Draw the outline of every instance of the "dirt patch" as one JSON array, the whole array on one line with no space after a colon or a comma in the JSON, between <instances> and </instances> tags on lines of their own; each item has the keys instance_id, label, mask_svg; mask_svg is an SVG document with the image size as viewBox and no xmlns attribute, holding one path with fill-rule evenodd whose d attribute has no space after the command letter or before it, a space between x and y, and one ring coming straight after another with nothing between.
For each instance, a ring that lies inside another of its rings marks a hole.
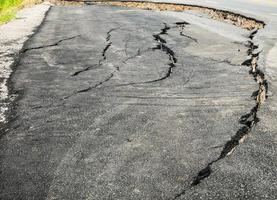
<instances>
[{"instance_id":1,"label":"dirt patch","mask_svg":"<svg viewBox=\"0 0 277 200\"><path fill-rule=\"evenodd\" d=\"M38 4L43 3L43 0L24 0L22 4L22 6L23 8L28 7L30 7Z\"/></svg>"},{"instance_id":2,"label":"dirt patch","mask_svg":"<svg viewBox=\"0 0 277 200\"><path fill-rule=\"evenodd\" d=\"M84 5L85 3L84 1L80 0L48 0L51 4L59 6L73 6Z\"/></svg>"},{"instance_id":3,"label":"dirt patch","mask_svg":"<svg viewBox=\"0 0 277 200\"><path fill-rule=\"evenodd\" d=\"M238 14L233 13L228 11L220 10L215 9L206 7L191 5L176 4L168 3L146 2L141 2L135 1L137 2L127 1L97 1L96 4L119 6L137 8L151 10L156 10L163 11L167 10L174 11L184 11L188 10L199 11L206 14L212 18L213 19L230 23L248 30L258 29L262 28L266 25L261 21L251 18Z\"/></svg>"}]
</instances>

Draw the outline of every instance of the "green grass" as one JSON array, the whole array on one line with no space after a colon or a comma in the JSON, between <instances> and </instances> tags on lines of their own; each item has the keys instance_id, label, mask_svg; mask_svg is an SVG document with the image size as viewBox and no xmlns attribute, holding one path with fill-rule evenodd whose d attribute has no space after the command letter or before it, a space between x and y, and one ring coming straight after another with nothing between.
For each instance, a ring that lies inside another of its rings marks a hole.
<instances>
[{"instance_id":1,"label":"green grass","mask_svg":"<svg viewBox=\"0 0 277 200\"><path fill-rule=\"evenodd\" d=\"M0 0L0 24L6 23L7 22L14 18L15 18L17 9L22 5L22 1L24 0Z\"/></svg>"},{"instance_id":2,"label":"green grass","mask_svg":"<svg viewBox=\"0 0 277 200\"><path fill-rule=\"evenodd\" d=\"M21 5L22 1L23 0L0 0L0 10L3 10L8 9L12 7L16 7Z\"/></svg>"}]
</instances>

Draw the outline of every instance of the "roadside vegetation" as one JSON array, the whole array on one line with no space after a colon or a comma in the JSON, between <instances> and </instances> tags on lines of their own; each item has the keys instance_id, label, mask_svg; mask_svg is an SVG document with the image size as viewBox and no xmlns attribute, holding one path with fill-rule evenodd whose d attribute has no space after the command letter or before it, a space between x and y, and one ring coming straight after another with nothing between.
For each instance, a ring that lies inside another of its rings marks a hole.
<instances>
[{"instance_id":1,"label":"roadside vegetation","mask_svg":"<svg viewBox=\"0 0 277 200\"><path fill-rule=\"evenodd\" d=\"M34 4L42 2L42 0L0 0L0 24L6 23L7 22L11 20L16 17L16 11L17 11L21 8L26 7L24 6L34 5Z\"/></svg>"}]
</instances>

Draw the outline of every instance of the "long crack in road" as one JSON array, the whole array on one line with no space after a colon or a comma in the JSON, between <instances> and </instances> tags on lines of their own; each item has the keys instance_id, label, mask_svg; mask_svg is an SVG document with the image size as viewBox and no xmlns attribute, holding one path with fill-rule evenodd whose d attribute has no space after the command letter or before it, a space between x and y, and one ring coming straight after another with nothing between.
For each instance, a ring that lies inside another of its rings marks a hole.
<instances>
[{"instance_id":1,"label":"long crack in road","mask_svg":"<svg viewBox=\"0 0 277 200\"><path fill-rule=\"evenodd\" d=\"M227 156L237 157L234 150L241 145L259 120L258 112L267 97L268 83L263 72L258 68L259 46L254 40L257 33L265 24L260 21L230 13L226 16L223 11L209 10L203 7L196 8L207 14L217 13L215 18L226 17L231 24L223 22L211 22L236 30L232 33L241 40L236 41L232 38L204 28L198 25L206 23L202 16L196 17L190 13L181 17L166 11L164 13L120 7L95 5L79 7L69 7L55 6L49 11L43 24L38 31L26 44L12 78L14 94L20 94L14 103L13 118L0 141L1 155L1 198L6 199L176 199L217 198L218 192L227 199L232 199L245 196L243 192L234 194L225 183L219 188L207 190L207 188L225 182L217 176L227 170L220 166L229 162ZM247 192L258 198L263 196L263 190L269 190L267 182L260 182L259 189L247 187ZM227 166L233 167L244 164L245 160L239 159ZM158 9L151 4L147 4L149 9ZM133 7L133 4L123 3L123 6ZM274 199L274 192L270 192L270 199ZM142 4L137 2L136 7L142 8ZM159 10L168 10L163 7L157 6ZM238 31L234 25L244 28ZM177 8L184 10L191 6Z\"/></svg>"}]
</instances>

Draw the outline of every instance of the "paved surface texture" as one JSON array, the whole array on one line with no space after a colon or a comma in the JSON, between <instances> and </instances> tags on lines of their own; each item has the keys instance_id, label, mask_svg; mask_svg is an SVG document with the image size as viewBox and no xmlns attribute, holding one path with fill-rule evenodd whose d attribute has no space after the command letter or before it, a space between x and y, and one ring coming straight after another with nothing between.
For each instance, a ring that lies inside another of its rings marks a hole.
<instances>
[{"instance_id":1,"label":"paved surface texture","mask_svg":"<svg viewBox=\"0 0 277 200\"><path fill-rule=\"evenodd\" d=\"M12 121L0 140L0 173L0 199L276 199L276 135L263 125L268 121L262 121L253 129L251 135L230 156L224 157L213 164L211 174L197 185L192 185L203 168L223 154L227 142L244 127L240 119L256 105L251 94L257 90L257 85L246 66L241 65L247 58L247 48L245 43L251 33L223 23L207 20L203 16L188 12L180 16L167 12L157 12L115 7L87 6L83 7L52 7L43 25L25 46L18 66L13 78L13 92L18 95ZM223 25L233 36L224 35L220 29ZM213 29L205 29L204 24L213 24Z\"/></svg>"}]
</instances>

